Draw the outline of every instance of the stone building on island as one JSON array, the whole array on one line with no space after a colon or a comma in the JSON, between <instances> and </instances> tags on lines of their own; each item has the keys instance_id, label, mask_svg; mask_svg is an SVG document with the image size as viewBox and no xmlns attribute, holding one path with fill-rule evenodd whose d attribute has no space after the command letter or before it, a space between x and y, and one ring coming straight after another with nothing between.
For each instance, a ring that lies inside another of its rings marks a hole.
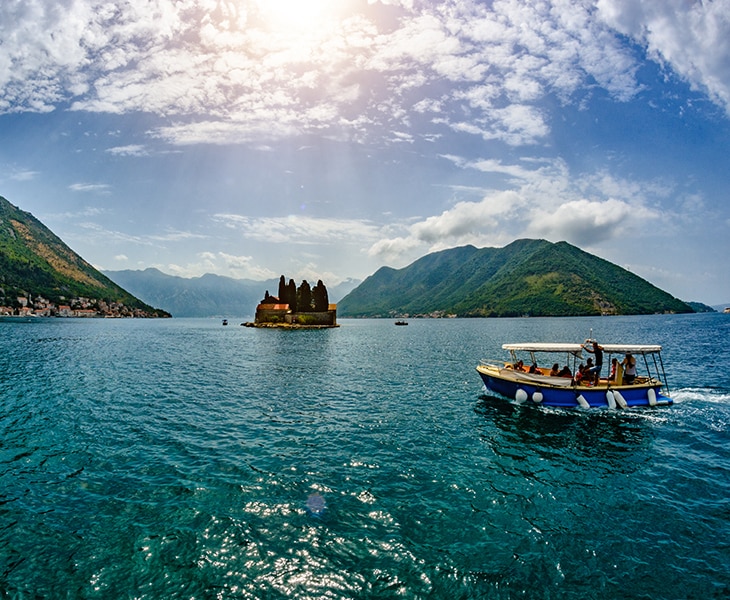
<instances>
[{"instance_id":1,"label":"stone building on island","mask_svg":"<svg viewBox=\"0 0 730 600\"><path fill-rule=\"evenodd\" d=\"M267 290L263 299L257 306L254 323L245 323L246 326L265 327L321 328L338 326L336 318L336 304L330 304L326 288L320 279L313 289L305 279L298 288L291 278L288 284L282 274L279 283L278 296L271 296Z\"/></svg>"}]
</instances>

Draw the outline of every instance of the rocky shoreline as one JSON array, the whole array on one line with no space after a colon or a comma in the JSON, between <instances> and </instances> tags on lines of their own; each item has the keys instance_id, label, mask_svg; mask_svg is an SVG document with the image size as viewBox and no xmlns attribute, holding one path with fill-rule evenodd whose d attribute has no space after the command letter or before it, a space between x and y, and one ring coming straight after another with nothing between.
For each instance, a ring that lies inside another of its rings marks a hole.
<instances>
[{"instance_id":1,"label":"rocky shoreline","mask_svg":"<svg viewBox=\"0 0 730 600\"><path fill-rule=\"evenodd\" d=\"M258 328L270 328L293 329L326 329L339 327L339 324L329 325L307 325L295 323L289 323L281 322L283 323L260 322L261 323L253 322L243 322L240 326Z\"/></svg>"}]
</instances>

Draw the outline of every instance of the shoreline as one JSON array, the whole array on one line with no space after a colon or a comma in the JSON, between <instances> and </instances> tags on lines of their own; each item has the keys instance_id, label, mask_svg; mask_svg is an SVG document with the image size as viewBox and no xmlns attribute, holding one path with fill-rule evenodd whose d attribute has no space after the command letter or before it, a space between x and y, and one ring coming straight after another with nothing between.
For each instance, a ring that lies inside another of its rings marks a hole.
<instances>
[{"instance_id":1,"label":"shoreline","mask_svg":"<svg viewBox=\"0 0 730 600\"><path fill-rule=\"evenodd\" d=\"M331 325L319 325L315 324L309 325L294 323L272 323L264 322L266 323L244 322L240 326L255 328L271 328L294 329L323 329L336 328L340 326L339 324Z\"/></svg>"}]
</instances>

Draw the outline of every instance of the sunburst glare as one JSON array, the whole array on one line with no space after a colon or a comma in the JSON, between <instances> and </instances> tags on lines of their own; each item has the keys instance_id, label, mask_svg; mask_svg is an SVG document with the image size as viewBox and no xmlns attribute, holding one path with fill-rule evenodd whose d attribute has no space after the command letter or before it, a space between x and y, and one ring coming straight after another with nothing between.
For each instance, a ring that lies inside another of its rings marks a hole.
<instances>
[{"instance_id":1,"label":"sunburst glare","mask_svg":"<svg viewBox=\"0 0 730 600\"><path fill-rule=\"evenodd\" d=\"M345 3L341 0L254 0L258 15L267 26L275 30L283 30L302 31L321 24L334 18Z\"/></svg>"}]
</instances>

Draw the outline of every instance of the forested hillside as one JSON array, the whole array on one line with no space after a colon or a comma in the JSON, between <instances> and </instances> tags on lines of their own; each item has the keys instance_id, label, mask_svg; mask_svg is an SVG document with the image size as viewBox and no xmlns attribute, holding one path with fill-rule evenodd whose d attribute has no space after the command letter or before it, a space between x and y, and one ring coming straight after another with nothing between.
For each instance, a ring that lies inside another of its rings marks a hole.
<instances>
[{"instance_id":1,"label":"forested hillside","mask_svg":"<svg viewBox=\"0 0 730 600\"><path fill-rule=\"evenodd\" d=\"M477 317L538 316L571 316L613 314L645 314L671 312L692 312L691 307L628 271L565 242L553 243L543 240L516 240L504 248L476 248L470 245L430 254L399 270L386 267L380 269L344 298L338 306L341 317L388 317L410 315Z\"/></svg>"},{"instance_id":2,"label":"forested hillside","mask_svg":"<svg viewBox=\"0 0 730 600\"><path fill-rule=\"evenodd\" d=\"M16 207L0 196L0 305L12 307L16 305L19 297L42 297L55 304L68 303L75 298L102 300L107 304L118 304L141 311L150 316L164 316L162 311L157 311L123 289L97 270L72 250L42 223L31 214Z\"/></svg>"}]
</instances>

